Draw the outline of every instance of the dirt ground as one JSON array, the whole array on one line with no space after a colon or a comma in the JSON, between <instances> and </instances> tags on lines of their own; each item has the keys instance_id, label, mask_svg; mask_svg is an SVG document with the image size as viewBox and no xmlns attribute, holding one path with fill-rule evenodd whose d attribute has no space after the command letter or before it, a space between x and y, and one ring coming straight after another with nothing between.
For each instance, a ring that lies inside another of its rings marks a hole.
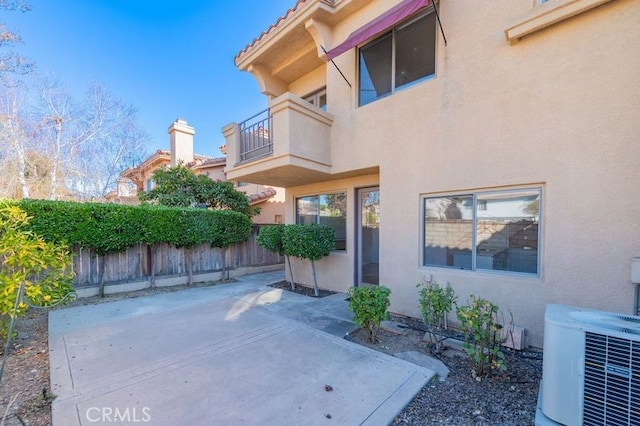
<instances>
[{"instance_id":1,"label":"dirt ground","mask_svg":"<svg viewBox=\"0 0 640 426\"><path fill-rule=\"evenodd\" d=\"M436 377L425 386L394 420L393 425L424 425L439 424L462 425L522 425L533 424L539 381L541 377L542 354L536 351L518 352L507 352L506 362L508 369L506 374L488 379L476 380L471 376L468 360L461 350L448 349L439 357L450 369L449 377L442 383ZM25 318L20 318L16 324L17 337L13 342L0 387L0 416L5 415L5 425L32 425L43 426L51 424L50 403L55 396L50 391L47 323L48 311L43 309L31 309ZM389 354L406 351L415 350L430 354L429 345L422 340L424 333L421 322L414 319L395 317L409 328L405 336L380 330L376 343L369 343L361 329L349 335L348 339ZM103 298L93 297L71 302L68 306L104 303L165 292L183 290L185 286L144 290L107 296ZM214 285L211 282L196 286Z\"/></svg>"},{"instance_id":2,"label":"dirt ground","mask_svg":"<svg viewBox=\"0 0 640 426\"><path fill-rule=\"evenodd\" d=\"M477 380L472 377L469 361L465 353L460 350L449 348L437 357L451 370L443 383L435 376L414 398L394 420L393 425L430 425L437 424L460 425L533 425L542 365L542 353L537 351L524 351L520 352L505 350L507 369L506 373L489 378ZM419 351L433 357L428 342L423 341L424 331L410 328L405 336L382 330L378 333L376 343L368 343L364 331L359 330L349 335L347 339L389 354L407 351ZM418 324L417 320L407 322Z\"/></svg>"}]
</instances>

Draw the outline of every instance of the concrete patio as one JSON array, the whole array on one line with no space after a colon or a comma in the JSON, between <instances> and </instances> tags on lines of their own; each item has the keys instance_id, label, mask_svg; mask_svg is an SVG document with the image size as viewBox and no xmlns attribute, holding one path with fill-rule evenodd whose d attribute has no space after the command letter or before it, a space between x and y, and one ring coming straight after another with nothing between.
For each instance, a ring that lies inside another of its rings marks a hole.
<instances>
[{"instance_id":1,"label":"concrete patio","mask_svg":"<svg viewBox=\"0 0 640 426\"><path fill-rule=\"evenodd\" d=\"M272 288L268 284L283 279L282 272L272 272L239 278L237 282L103 304L52 311L49 318L49 341L52 390L57 396L52 405L54 426L118 423L143 423L157 425L187 424L191 425L232 424L263 425L301 424L378 425L388 424L433 375L433 371L342 339L345 333L355 328L344 294L315 299Z\"/></svg>"}]
</instances>

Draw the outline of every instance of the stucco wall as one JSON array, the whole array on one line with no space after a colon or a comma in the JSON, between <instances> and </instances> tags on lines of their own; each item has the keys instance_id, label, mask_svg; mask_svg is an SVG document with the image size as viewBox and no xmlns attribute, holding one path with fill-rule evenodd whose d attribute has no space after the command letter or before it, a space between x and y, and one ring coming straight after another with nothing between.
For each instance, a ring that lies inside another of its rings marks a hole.
<instances>
[{"instance_id":1,"label":"stucco wall","mask_svg":"<svg viewBox=\"0 0 640 426\"><path fill-rule=\"evenodd\" d=\"M427 274L435 281L452 284L462 303L471 294L487 298L513 314L516 324L527 328L529 343L541 347L545 304L558 302L631 314L634 290L629 278L631 257L640 255L640 141L640 1L616 0L533 34L512 45L503 32L539 5L534 0L501 0L492 2L449 0L440 4L440 13L449 44L445 47L440 34L437 41L436 76L362 107L357 107L356 53L354 48L334 60L352 85L351 89L332 65L326 68L328 111L336 116L331 131L331 158L334 174L377 165L380 169L381 212L380 245L380 282L392 289L392 311L419 316L416 284ZM421 267L421 200L424 195L531 186L542 187L541 275L528 277L511 274ZM347 236L354 238L355 187L377 184L375 175L362 180L332 181L311 186L287 189L287 222L294 221L293 198L298 195L347 188L349 200ZM342 291L354 282L355 252L350 249L318 262L322 286ZM371 16L355 16L334 29L338 40L388 7L387 2L376 1L362 10Z\"/></svg>"},{"instance_id":2,"label":"stucco wall","mask_svg":"<svg viewBox=\"0 0 640 426\"><path fill-rule=\"evenodd\" d=\"M356 214L356 206L355 202L357 189L376 186L379 180L378 175L368 175L355 178L337 180L325 183L286 188L286 209L287 223L293 223L295 219L295 202L296 198L312 195L340 192L345 192L347 196L346 243L346 250L333 252L328 256L316 262L316 270L318 277L318 283L321 288L345 292L354 284L355 270L356 242L356 224L354 218ZM310 262L293 259L292 265L295 282L313 286L313 276ZM288 276L289 270L285 269Z\"/></svg>"},{"instance_id":3,"label":"stucco wall","mask_svg":"<svg viewBox=\"0 0 640 426\"><path fill-rule=\"evenodd\" d=\"M640 8L631 1L618 0L537 33L512 46L506 41L503 30L532 7L532 1L504 1L488 7L461 1L448 1L440 10L449 41L447 48L438 40L436 77L366 106L355 109L357 93L329 72L330 111L337 115L333 128L332 158L335 171L379 164L381 193L381 281L392 288L392 310L418 316L416 283L428 272L435 281L451 283L463 303L471 293L484 297L513 312L516 323L527 327L531 344L541 346L545 303L559 302L630 313L633 305L633 288L629 280L629 257L640 255L640 235L639 144L640 56L631 52L640 52ZM539 278L496 273L421 267L421 195L530 184L543 187L542 271ZM339 67L356 81L354 50L339 57Z\"/></svg>"}]
</instances>

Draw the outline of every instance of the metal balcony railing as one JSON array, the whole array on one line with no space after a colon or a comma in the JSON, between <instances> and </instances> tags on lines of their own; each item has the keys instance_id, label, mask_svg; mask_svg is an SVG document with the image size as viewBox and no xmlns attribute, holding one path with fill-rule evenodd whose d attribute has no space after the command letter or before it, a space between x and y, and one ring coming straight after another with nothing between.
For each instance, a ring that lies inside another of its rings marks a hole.
<instances>
[{"instance_id":1,"label":"metal balcony railing","mask_svg":"<svg viewBox=\"0 0 640 426\"><path fill-rule=\"evenodd\" d=\"M245 162L255 160L264 157L269 156L273 154L273 144L271 132L273 117L270 112L270 109L266 109L239 124L240 136L240 162Z\"/></svg>"}]
</instances>

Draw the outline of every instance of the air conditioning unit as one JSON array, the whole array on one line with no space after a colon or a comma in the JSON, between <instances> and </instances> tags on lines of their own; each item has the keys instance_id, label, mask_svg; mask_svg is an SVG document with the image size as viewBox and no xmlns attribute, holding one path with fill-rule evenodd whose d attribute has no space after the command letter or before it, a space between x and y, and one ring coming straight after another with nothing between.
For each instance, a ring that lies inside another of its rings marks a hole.
<instances>
[{"instance_id":1,"label":"air conditioning unit","mask_svg":"<svg viewBox=\"0 0 640 426\"><path fill-rule=\"evenodd\" d=\"M636 425L640 424L640 317L586 309L564 305L550 304L546 308L545 321L543 371L536 417L536 425Z\"/></svg>"}]
</instances>

